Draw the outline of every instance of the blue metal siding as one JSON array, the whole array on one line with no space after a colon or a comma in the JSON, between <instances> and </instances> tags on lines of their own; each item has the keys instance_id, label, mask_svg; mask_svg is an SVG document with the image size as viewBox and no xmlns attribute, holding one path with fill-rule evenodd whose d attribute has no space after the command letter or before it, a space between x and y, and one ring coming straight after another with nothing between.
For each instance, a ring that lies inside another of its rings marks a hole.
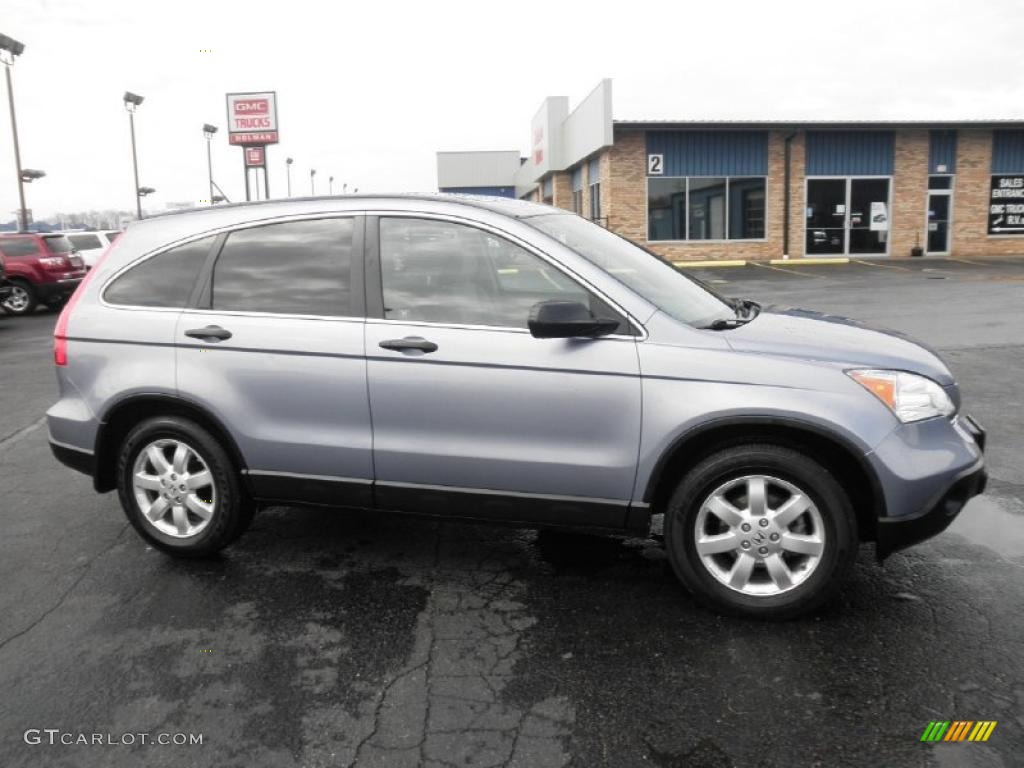
<instances>
[{"instance_id":1,"label":"blue metal siding","mask_svg":"<svg viewBox=\"0 0 1024 768\"><path fill-rule=\"evenodd\" d=\"M588 183L592 185L600 182L600 157L596 157L588 162Z\"/></svg>"},{"instance_id":2,"label":"blue metal siding","mask_svg":"<svg viewBox=\"0 0 1024 768\"><path fill-rule=\"evenodd\" d=\"M515 187L449 187L447 188L440 188L439 191L443 193L450 193L484 195L512 198L515 197Z\"/></svg>"},{"instance_id":3,"label":"blue metal siding","mask_svg":"<svg viewBox=\"0 0 1024 768\"><path fill-rule=\"evenodd\" d=\"M768 171L768 134L764 131L648 131L646 135L647 154L663 154L664 160L664 176L766 176Z\"/></svg>"},{"instance_id":4,"label":"blue metal siding","mask_svg":"<svg viewBox=\"0 0 1024 768\"><path fill-rule=\"evenodd\" d=\"M893 174L894 141L892 131L808 131L806 135L806 175L842 176L847 175L889 175Z\"/></svg>"},{"instance_id":5,"label":"blue metal siding","mask_svg":"<svg viewBox=\"0 0 1024 768\"><path fill-rule=\"evenodd\" d=\"M995 130L993 134L992 173L1005 174L1024 173L1024 131L1018 130Z\"/></svg>"},{"instance_id":6,"label":"blue metal siding","mask_svg":"<svg viewBox=\"0 0 1024 768\"><path fill-rule=\"evenodd\" d=\"M553 178L549 177L544 180L542 188L544 198L545 197L551 197L553 194Z\"/></svg>"},{"instance_id":7,"label":"blue metal siding","mask_svg":"<svg viewBox=\"0 0 1024 768\"><path fill-rule=\"evenodd\" d=\"M583 169L582 164L573 169L571 179L572 191L581 191L583 188L583 175L582 173Z\"/></svg>"},{"instance_id":8,"label":"blue metal siding","mask_svg":"<svg viewBox=\"0 0 1024 768\"><path fill-rule=\"evenodd\" d=\"M932 130L930 134L929 155L929 173L955 173L956 169L957 134L956 130ZM945 170L939 170L939 165L945 165Z\"/></svg>"}]
</instances>

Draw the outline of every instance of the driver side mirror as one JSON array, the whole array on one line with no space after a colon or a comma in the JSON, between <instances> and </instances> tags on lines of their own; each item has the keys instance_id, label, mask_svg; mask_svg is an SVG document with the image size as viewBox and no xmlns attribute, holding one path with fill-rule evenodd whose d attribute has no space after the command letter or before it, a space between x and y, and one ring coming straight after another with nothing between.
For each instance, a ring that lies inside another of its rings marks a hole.
<instances>
[{"instance_id":1,"label":"driver side mirror","mask_svg":"<svg viewBox=\"0 0 1024 768\"><path fill-rule=\"evenodd\" d=\"M619 328L619 321L614 319L597 318L582 302L551 300L537 303L531 308L528 324L531 335L536 338L565 338L584 337L593 338L613 333Z\"/></svg>"}]
</instances>

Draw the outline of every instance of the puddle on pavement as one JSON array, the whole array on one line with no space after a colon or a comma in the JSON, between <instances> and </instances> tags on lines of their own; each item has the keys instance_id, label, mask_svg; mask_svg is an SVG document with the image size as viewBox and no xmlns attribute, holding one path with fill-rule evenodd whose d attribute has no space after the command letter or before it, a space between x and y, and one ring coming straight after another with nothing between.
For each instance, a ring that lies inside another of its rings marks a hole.
<instances>
[{"instance_id":1,"label":"puddle on pavement","mask_svg":"<svg viewBox=\"0 0 1024 768\"><path fill-rule=\"evenodd\" d=\"M1010 507L1020 507L1019 502L997 496L983 495L972 499L949 528L949 532L962 536L971 542L988 548L1007 558L1024 558L1024 515Z\"/></svg>"}]
</instances>

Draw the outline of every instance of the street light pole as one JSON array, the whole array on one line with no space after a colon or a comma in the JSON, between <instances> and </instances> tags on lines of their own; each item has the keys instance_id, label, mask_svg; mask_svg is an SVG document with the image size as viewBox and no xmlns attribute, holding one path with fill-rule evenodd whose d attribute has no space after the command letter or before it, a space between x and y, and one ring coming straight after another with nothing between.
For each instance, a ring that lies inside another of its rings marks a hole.
<instances>
[{"instance_id":1,"label":"street light pole","mask_svg":"<svg viewBox=\"0 0 1024 768\"><path fill-rule=\"evenodd\" d=\"M333 196L333 181L334 177L333 176L329 176L329 194Z\"/></svg>"},{"instance_id":2,"label":"street light pole","mask_svg":"<svg viewBox=\"0 0 1024 768\"><path fill-rule=\"evenodd\" d=\"M203 129L204 135L207 141L208 169L209 191L209 200L211 206L215 204L214 197L214 185L212 173L212 141L214 134L218 131L217 127L210 124L204 124Z\"/></svg>"},{"instance_id":3,"label":"street light pole","mask_svg":"<svg viewBox=\"0 0 1024 768\"><path fill-rule=\"evenodd\" d=\"M292 196L291 183L291 167L293 163L293 158L287 156L286 161L287 185L287 195L289 198Z\"/></svg>"},{"instance_id":4,"label":"street light pole","mask_svg":"<svg viewBox=\"0 0 1024 768\"><path fill-rule=\"evenodd\" d=\"M23 184L19 141L17 129L16 118L11 71L15 58L23 52L24 45L4 35L0 35L0 49L3 53L2 61L5 66L5 71L11 121L20 206L19 211L18 231L23 232L27 230L27 212Z\"/></svg>"},{"instance_id":5,"label":"street light pole","mask_svg":"<svg viewBox=\"0 0 1024 768\"><path fill-rule=\"evenodd\" d=\"M315 176L316 172L315 168L310 170L311 190L311 195L315 197Z\"/></svg>"},{"instance_id":6,"label":"street light pole","mask_svg":"<svg viewBox=\"0 0 1024 768\"><path fill-rule=\"evenodd\" d=\"M143 97L137 95L130 92L125 92L123 99L125 107L129 114L133 164L134 184L134 192L136 200L137 210L137 217L140 221L143 218L141 204L141 198L138 172L136 142L134 123L134 114L136 109L143 101Z\"/></svg>"}]
</instances>

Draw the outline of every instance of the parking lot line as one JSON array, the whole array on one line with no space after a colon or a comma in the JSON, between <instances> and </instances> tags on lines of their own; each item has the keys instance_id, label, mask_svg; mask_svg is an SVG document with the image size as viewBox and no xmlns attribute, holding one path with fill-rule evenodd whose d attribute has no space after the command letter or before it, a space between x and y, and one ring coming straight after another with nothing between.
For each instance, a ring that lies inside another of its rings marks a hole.
<instances>
[{"instance_id":1,"label":"parking lot line","mask_svg":"<svg viewBox=\"0 0 1024 768\"><path fill-rule=\"evenodd\" d=\"M759 268L773 270L801 276L802 277L814 279L823 279L823 275L808 274L803 272L798 271L775 266L768 264L761 263L751 260L750 265L755 266Z\"/></svg>"},{"instance_id":2,"label":"parking lot line","mask_svg":"<svg viewBox=\"0 0 1024 768\"><path fill-rule=\"evenodd\" d=\"M896 269L903 271L913 271L908 268L890 264L882 264L867 260L854 259L854 262L862 265L880 268Z\"/></svg>"}]
</instances>

